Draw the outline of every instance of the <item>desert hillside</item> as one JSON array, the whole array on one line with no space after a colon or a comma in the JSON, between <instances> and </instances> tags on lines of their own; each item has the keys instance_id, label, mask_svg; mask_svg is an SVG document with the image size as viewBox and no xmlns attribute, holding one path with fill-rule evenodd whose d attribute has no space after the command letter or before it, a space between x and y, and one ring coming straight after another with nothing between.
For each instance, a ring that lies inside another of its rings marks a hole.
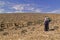
<instances>
[{"instance_id":1,"label":"desert hillside","mask_svg":"<svg viewBox=\"0 0 60 40\"><path fill-rule=\"evenodd\" d=\"M60 40L60 14L46 14L34 13L36 14L32 13L34 14L30 13L14 13L16 14L12 13L10 14L0 14L0 40ZM43 21L45 16L49 16L52 20L50 23L49 28L50 28L48 32L45 32L44 29L44 21Z\"/></svg>"}]
</instances>

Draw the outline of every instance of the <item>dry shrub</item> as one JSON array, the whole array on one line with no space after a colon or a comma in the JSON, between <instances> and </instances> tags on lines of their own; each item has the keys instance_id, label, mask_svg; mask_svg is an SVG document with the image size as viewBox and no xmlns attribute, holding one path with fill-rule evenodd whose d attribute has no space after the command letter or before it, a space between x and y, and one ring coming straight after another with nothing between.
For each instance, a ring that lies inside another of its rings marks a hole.
<instances>
[{"instance_id":1,"label":"dry shrub","mask_svg":"<svg viewBox=\"0 0 60 40\"><path fill-rule=\"evenodd\" d=\"M38 20L37 22L38 24L42 24L43 22L43 20Z\"/></svg>"},{"instance_id":2,"label":"dry shrub","mask_svg":"<svg viewBox=\"0 0 60 40\"><path fill-rule=\"evenodd\" d=\"M32 27L31 31L34 31L35 29L35 27Z\"/></svg>"},{"instance_id":3,"label":"dry shrub","mask_svg":"<svg viewBox=\"0 0 60 40\"><path fill-rule=\"evenodd\" d=\"M42 24L43 22L43 20L39 20L35 21L35 24Z\"/></svg>"},{"instance_id":4,"label":"dry shrub","mask_svg":"<svg viewBox=\"0 0 60 40\"><path fill-rule=\"evenodd\" d=\"M21 34L26 34L27 30L25 29L21 31Z\"/></svg>"},{"instance_id":5,"label":"dry shrub","mask_svg":"<svg viewBox=\"0 0 60 40\"><path fill-rule=\"evenodd\" d=\"M28 27L27 22L23 22L22 26L23 24L23 27Z\"/></svg>"},{"instance_id":6,"label":"dry shrub","mask_svg":"<svg viewBox=\"0 0 60 40\"><path fill-rule=\"evenodd\" d=\"M4 32L3 35L8 35L9 33L8 32Z\"/></svg>"},{"instance_id":7,"label":"dry shrub","mask_svg":"<svg viewBox=\"0 0 60 40\"><path fill-rule=\"evenodd\" d=\"M23 24L15 23L14 22L15 30L23 28L25 26Z\"/></svg>"},{"instance_id":8,"label":"dry shrub","mask_svg":"<svg viewBox=\"0 0 60 40\"><path fill-rule=\"evenodd\" d=\"M7 23L7 28L11 28L13 25L14 27L13 23Z\"/></svg>"},{"instance_id":9,"label":"dry shrub","mask_svg":"<svg viewBox=\"0 0 60 40\"><path fill-rule=\"evenodd\" d=\"M28 27L29 26L33 24L33 23L34 22L30 21L28 22L27 23Z\"/></svg>"},{"instance_id":10,"label":"dry shrub","mask_svg":"<svg viewBox=\"0 0 60 40\"><path fill-rule=\"evenodd\" d=\"M0 28L0 31L4 31L4 29Z\"/></svg>"},{"instance_id":11,"label":"dry shrub","mask_svg":"<svg viewBox=\"0 0 60 40\"><path fill-rule=\"evenodd\" d=\"M58 26L54 26L54 28L56 31L59 27Z\"/></svg>"},{"instance_id":12,"label":"dry shrub","mask_svg":"<svg viewBox=\"0 0 60 40\"><path fill-rule=\"evenodd\" d=\"M0 25L1 28L4 28L5 26L2 22Z\"/></svg>"}]
</instances>

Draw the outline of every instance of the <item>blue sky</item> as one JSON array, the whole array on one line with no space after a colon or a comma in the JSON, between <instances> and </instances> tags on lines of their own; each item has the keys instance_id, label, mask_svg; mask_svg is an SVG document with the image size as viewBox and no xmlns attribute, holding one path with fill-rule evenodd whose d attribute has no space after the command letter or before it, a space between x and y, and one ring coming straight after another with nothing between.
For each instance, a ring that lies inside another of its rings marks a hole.
<instances>
[{"instance_id":1,"label":"blue sky","mask_svg":"<svg viewBox=\"0 0 60 40\"><path fill-rule=\"evenodd\" d=\"M45 13L60 13L60 0L0 0L0 13L9 13L14 12L12 13L23 12L32 12Z\"/></svg>"}]
</instances>

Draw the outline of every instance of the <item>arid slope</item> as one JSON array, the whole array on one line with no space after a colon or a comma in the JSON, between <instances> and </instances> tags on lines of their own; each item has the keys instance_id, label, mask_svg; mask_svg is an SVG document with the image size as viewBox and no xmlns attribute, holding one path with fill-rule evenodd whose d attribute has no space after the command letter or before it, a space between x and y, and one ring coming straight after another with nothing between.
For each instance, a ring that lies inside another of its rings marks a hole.
<instances>
[{"instance_id":1,"label":"arid slope","mask_svg":"<svg viewBox=\"0 0 60 40\"><path fill-rule=\"evenodd\" d=\"M60 40L60 14L40 14L34 13L36 14L32 13L34 14L30 13L14 13L16 14L12 13L10 14L0 14L0 40ZM43 21L45 16L49 16L52 20L50 23L49 28L50 28L49 31L45 32L44 29L44 21Z\"/></svg>"}]
</instances>

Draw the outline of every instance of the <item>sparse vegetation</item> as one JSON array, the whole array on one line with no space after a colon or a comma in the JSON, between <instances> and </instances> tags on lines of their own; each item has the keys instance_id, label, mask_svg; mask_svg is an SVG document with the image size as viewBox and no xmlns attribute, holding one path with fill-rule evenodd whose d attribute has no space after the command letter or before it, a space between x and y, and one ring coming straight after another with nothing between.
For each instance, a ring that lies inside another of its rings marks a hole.
<instances>
[{"instance_id":1,"label":"sparse vegetation","mask_svg":"<svg viewBox=\"0 0 60 40\"><path fill-rule=\"evenodd\" d=\"M21 13L23 14L0 14L0 40L18 40L18 38L20 38L26 40L46 40L44 39L49 40L60 40L60 36L59 38L60 34L60 28L59 30L60 26L59 28L60 24L60 15L58 14L25 14ZM52 26L52 29L50 31L46 32L44 30L44 23L43 25L44 21L44 17L47 16L51 18L52 20L52 21L49 26L51 28ZM55 29L56 29L56 30L55 31ZM53 30L53 31L52 32L52 30ZM6 37L6 35L7 35L7 36Z\"/></svg>"},{"instance_id":2,"label":"sparse vegetation","mask_svg":"<svg viewBox=\"0 0 60 40\"><path fill-rule=\"evenodd\" d=\"M5 25L1 23L0 27L3 28L5 27Z\"/></svg>"},{"instance_id":3,"label":"sparse vegetation","mask_svg":"<svg viewBox=\"0 0 60 40\"><path fill-rule=\"evenodd\" d=\"M4 32L3 35L8 35L9 33L8 32Z\"/></svg>"},{"instance_id":4,"label":"sparse vegetation","mask_svg":"<svg viewBox=\"0 0 60 40\"><path fill-rule=\"evenodd\" d=\"M35 26L37 24L41 24L42 25L43 24L43 20L39 20L35 21Z\"/></svg>"},{"instance_id":5,"label":"sparse vegetation","mask_svg":"<svg viewBox=\"0 0 60 40\"><path fill-rule=\"evenodd\" d=\"M27 30L25 30L27 29L23 30L22 29L21 34L26 34Z\"/></svg>"},{"instance_id":6,"label":"sparse vegetation","mask_svg":"<svg viewBox=\"0 0 60 40\"><path fill-rule=\"evenodd\" d=\"M1 28L0 27L0 32L5 30Z\"/></svg>"},{"instance_id":7,"label":"sparse vegetation","mask_svg":"<svg viewBox=\"0 0 60 40\"><path fill-rule=\"evenodd\" d=\"M54 26L54 29L58 30L56 29L60 28L58 26Z\"/></svg>"},{"instance_id":8,"label":"sparse vegetation","mask_svg":"<svg viewBox=\"0 0 60 40\"><path fill-rule=\"evenodd\" d=\"M34 22L31 21L27 22L28 27L29 26L33 24L32 23Z\"/></svg>"},{"instance_id":9,"label":"sparse vegetation","mask_svg":"<svg viewBox=\"0 0 60 40\"><path fill-rule=\"evenodd\" d=\"M35 29L35 27L32 27L31 31L34 31Z\"/></svg>"}]
</instances>

